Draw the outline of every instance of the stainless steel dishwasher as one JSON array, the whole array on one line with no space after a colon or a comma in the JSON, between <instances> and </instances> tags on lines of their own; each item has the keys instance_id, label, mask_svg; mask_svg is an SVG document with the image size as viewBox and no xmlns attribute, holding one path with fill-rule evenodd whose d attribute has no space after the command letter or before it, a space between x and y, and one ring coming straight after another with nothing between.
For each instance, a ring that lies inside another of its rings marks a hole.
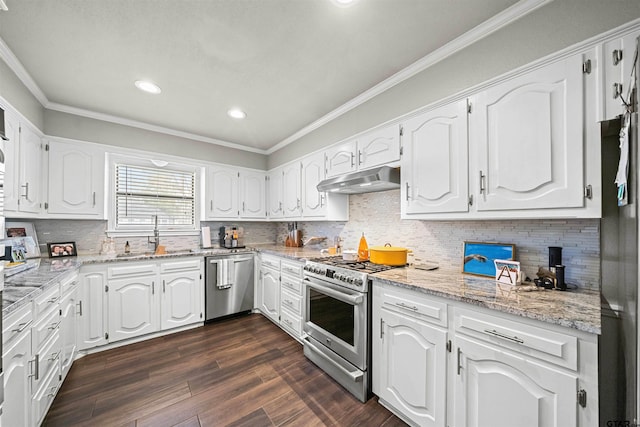
<instances>
[{"instance_id":1,"label":"stainless steel dishwasher","mask_svg":"<svg viewBox=\"0 0 640 427\"><path fill-rule=\"evenodd\" d=\"M205 310L206 321L236 314L249 312L253 309L254 297L254 257L252 253L246 254L229 254L205 257L205 299L206 303Z\"/></svg>"}]
</instances>

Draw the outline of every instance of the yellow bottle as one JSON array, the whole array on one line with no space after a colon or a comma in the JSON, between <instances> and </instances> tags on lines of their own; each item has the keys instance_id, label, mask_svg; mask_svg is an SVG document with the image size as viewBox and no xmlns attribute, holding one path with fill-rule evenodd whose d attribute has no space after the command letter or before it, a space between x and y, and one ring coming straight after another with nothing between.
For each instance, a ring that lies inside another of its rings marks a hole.
<instances>
[{"instance_id":1,"label":"yellow bottle","mask_svg":"<svg viewBox=\"0 0 640 427\"><path fill-rule=\"evenodd\" d=\"M358 252L358 257L359 261L367 261L369 258L369 250L367 242L365 237L363 233L359 243Z\"/></svg>"}]
</instances>

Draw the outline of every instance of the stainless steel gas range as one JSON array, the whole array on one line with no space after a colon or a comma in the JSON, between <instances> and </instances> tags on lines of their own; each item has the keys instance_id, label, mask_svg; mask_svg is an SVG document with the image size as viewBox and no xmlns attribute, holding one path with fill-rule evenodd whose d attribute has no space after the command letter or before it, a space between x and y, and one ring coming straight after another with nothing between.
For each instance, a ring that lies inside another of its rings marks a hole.
<instances>
[{"instance_id":1,"label":"stainless steel gas range","mask_svg":"<svg viewBox=\"0 0 640 427\"><path fill-rule=\"evenodd\" d=\"M393 268L388 266L374 264L367 262L345 262L341 256L309 259L304 267L304 279L306 307L303 339L305 356L312 361L364 403L371 395L371 282L369 274Z\"/></svg>"}]
</instances>

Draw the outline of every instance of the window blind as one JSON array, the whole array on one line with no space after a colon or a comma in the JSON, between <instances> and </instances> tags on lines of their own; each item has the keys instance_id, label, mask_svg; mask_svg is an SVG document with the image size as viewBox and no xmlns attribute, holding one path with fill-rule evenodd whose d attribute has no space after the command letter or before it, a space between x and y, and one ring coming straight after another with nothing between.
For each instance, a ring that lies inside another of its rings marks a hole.
<instances>
[{"instance_id":1,"label":"window blind","mask_svg":"<svg viewBox=\"0 0 640 427\"><path fill-rule=\"evenodd\" d=\"M154 216L158 215L158 224L165 226L193 226L195 222L195 173L159 168L142 167L136 165L116 164L115 171L116 209L116 226L154 226Z\"/></svg>"}]
</instances>

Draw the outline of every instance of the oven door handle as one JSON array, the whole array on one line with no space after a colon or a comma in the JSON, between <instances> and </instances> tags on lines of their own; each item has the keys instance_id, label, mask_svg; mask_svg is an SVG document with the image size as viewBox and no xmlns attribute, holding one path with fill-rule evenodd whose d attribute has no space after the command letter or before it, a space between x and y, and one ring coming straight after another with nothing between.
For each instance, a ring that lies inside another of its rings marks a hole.
<instances>
[{"instance_id":1,"label":"oven door handle","mask_svg":"<svg viewBox=\"0 0 640 427\"><path fill-rule=\"evenodd\" d=\"M307 278L303 278L307 286L325 294L338 300L353 305L358 305L362 303L364 298L362 295L353 295L344 293L322 285L317 284L313 282Z\"/></svg>"},{"instance_id":2,"label":"oven door handle","mask_svg":"<svg viewBox=\"0 0 640 427\"><path fill-rule=\"evenodd\" d=\"M304 346L308 348L318 355L322 357L322 359L328 362L341 372L349 377L354 382L358 382L362 381L364 375L362 371L358 370L354 372L348 370L339 364L329 357L326 357L321 350L311 343L309 336L305 334L302 338L304 342Z\"/></svg>"}]
</instances>

